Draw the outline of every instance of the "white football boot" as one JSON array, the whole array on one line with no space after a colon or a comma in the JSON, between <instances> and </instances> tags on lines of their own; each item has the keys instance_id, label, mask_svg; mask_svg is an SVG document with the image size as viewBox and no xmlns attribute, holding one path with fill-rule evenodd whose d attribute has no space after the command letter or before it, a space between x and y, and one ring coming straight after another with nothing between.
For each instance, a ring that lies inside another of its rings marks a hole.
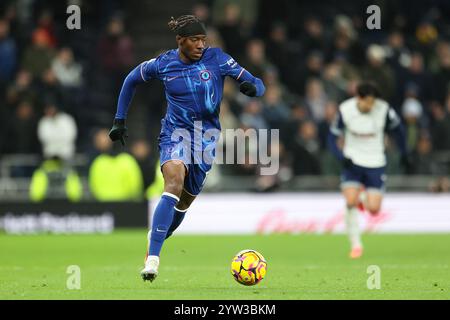
<instances>
[{"instance_id":1,"label":"white football boot","mask_svg":"<svg viewBox=\"0 0 450 320\"><path fill-rule=\"evenodd\" d=\"M141 276L144 281L148 281L147 280L151 282L155 279L158 274L158 269L160 260L158 256L155 256L149 255L146 260L144 269L141 272Z\"/></svg>"},{"instance_id":2,"label":"white football boot","mask_svg":"<svg viewBox=\"0 0 450 320\"><path fill-rule=\"evenodd\" d=\"M148 255L150 246L151 236L151 230L149 230L147 236L148 244L146 253L146 257L144 263L145 264L144 268L141 272L141 277L142 277L144 281L150 281L152 282L156 277L158 273L159 261L159 257L157 256L150 256Z\"/></svg>"}]
</instances>

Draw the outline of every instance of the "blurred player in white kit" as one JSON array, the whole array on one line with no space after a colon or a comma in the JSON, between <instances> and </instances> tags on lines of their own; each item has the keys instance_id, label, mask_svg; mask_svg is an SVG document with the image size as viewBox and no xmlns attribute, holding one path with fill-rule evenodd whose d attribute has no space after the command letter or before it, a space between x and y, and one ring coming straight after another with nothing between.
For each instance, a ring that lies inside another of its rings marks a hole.
<instances>
[{"instance_id":1,"label":"blurred player in white kit","mask_svg":"<svg viewBox=\"0 0 450 320\"><path fill-rule=\"evenodd\" d=\"M407 154L404 129L400 118L387 102L379 98L378 88L370 82L363 82L357 86L357 95L341 103L335 120L331 126L328 144L334 155L342 162L341 189L346 201L345 223L351 246L350 257L354 259L361 257L363 249L358 221L358 206L362 204L371 214L375 215L380 211L386 179L385 170L386 166L385 145L384 137L387 132L392 133L402 156L402 165L409 166L409 160ZM342 136L344 140L342 151L338 145L338 141ZM364 197L360 196L364 190Z\"/></svg>"}]
</instances>

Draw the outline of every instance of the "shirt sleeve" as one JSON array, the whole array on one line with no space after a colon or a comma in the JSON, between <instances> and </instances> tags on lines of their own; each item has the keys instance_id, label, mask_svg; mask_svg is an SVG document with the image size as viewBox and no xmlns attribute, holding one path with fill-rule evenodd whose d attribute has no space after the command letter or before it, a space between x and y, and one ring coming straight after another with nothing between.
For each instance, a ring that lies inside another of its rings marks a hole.
<instances>
[{"instance_id":1,"label":"shirt sleeve","mask_svg":"<svg viewBox=\"0 0 450 320\"><path fill-rule=\"evenodd\" d=\"M139 66L140 68L140 74L142 79L146 82L152 79L157 79L158 77L158 63L156 58L154 58L147 61L145 61Z\"/></svg>"},{"instance_id":2,"label":"shirt sleeve","mask_svg":"<svg viewBox=\"0 0 450 320\"><path fill-rule=\"evenodd\" d=\"M242 67L229 55L223 52L222 50L218 49L217 58L219 64L221 76L229 76L241 83L246 81L254 84L256 88L256 96L259 97L263 95L265 91L265 87L261 79L254 76L249 72Z\"/></svg>"},{"instance_id":3,"label":"shirt sleeve","mask_svg":"<svg viewBox=\"0 0 450 320\"><path fill-rule=\"evenodd\" d=\"M344 159L344 155L342 151L338 146L337 140L343 133L345 126L344 124L342 115L340 111L339 110L335 118L330 127L328 135L327 143L330 151L334 154L337 159L341 161Z\"/></svg>"},{"instance_id":4,"label":"shirt sleeve","mask_svg":"<svg viewBox=\"0 0 450 320\"><path fill-rule=\"evenodd\" d=\"M240 66L231 56L219 49L218 48L217 58L220 69L221 75L224 76L229 76L235 79L235 80L239 80L245 70L245 69Z\"/></svg>"},{"instance_id":5,"label":"shirt sleeve","mask_svg":"<svg viewBox=\"0 0 450 320\"><path fill-rule=\"evenodd\" d=\"M135 92L136 87L138 84L146 82L152 79L158 79L158 62L157 57L143 62L132 70L127 76L124 81L120 92L117 107L117 111L115 117L117 119L126 119L128 111L130 104Z\"/></svg>"},{"instance_id":6,"label":"shirt sleeve","mask_svg":"<svg viewBox=\"0 0 450 320\"><path fill-rule=\"evenodd\" d=\"M393 135L399 149L402 155L407 154L406 134L405 129L400 118L393 108L389 108L386 117L385 131L389 132Z\"/></svg>"},{"instance_id":7,"label":"shirt sleeve","mask_svg":"<svg viewBox=\"0 0 450 320\"><path fill-rule=\"evenodd\" d=\"M388 111L386 115L386 119L385 130L387 131L391 131L401 125L401 121L399 116L397 114L393 108L389 107Z\"/></svg>"},{"instance_id":8,"label":"shirt sleeve","mask_svg":"<svg viewBox=\"0 0 450 320\"><path fill-rule=\"evenodd\" d=\"M338 112L330 127L330 133L331 133L336 136L339 136L343 134L343 131L345 127L342 115L340 111L338 111Z\"/></svg>"}]
</instances>

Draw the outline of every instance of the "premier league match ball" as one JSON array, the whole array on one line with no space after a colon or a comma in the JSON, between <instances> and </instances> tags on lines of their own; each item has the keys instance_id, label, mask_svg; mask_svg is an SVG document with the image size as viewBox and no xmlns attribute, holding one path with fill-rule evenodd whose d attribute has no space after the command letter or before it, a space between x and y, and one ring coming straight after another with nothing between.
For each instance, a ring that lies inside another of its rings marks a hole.
<instances>
[{"instance_id":1,"label":"premier league match ball","mask_svg":"<svg viewBox=\"0 0 450 320\"><path fill-rule=\"evenodd\" d=\"M263 256L258 252L254 250L247 249L243 250L236 254L231 263L231 273L237 282L243 285L250 286L258 284L265 277L267 269L267 263Z\"/></svg>"}]
</instances>

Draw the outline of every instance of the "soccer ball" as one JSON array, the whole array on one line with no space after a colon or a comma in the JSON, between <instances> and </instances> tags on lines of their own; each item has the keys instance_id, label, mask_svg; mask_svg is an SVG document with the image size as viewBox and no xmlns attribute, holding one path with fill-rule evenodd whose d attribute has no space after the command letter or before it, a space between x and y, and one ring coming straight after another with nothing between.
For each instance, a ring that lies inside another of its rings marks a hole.
<instances>
[{"instance_id":1,"label":"soccer ball","mask_svg":"<svg viewBox=\"0 0 450 320\"><path fill-rule=\"evenodd\" d=\"M254 250L247 249L243 250L236 254L231 263L231 273L236 281L241 284L248 286L251 286L257 284L265 277L267 268L267 263L263 256L258 252Z\"/></svg>"}]
</instances>

